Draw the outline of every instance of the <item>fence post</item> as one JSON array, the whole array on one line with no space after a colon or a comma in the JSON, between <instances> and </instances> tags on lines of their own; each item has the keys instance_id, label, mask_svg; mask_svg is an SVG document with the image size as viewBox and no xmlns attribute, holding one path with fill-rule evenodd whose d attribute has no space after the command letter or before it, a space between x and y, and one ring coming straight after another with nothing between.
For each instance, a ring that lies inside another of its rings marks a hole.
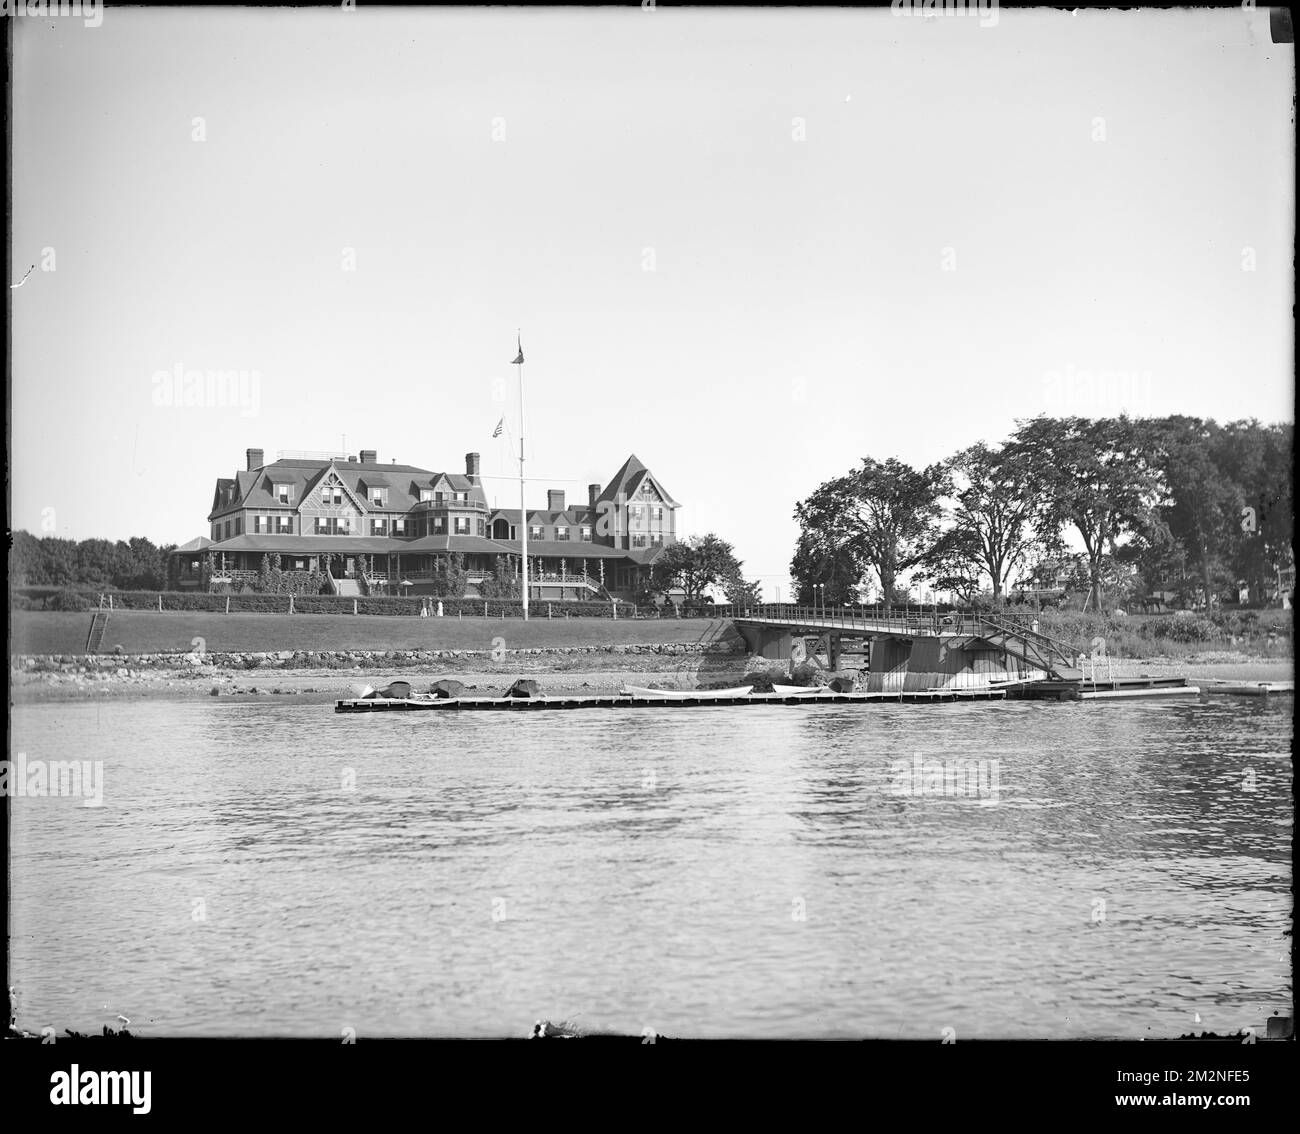
<instances>
[{"instance_id":1,"label":"fence post","mask_svg":"<svg viewBox=\"0 0 1300 1134\"><path fill-rule=\"evenodd\" d=\"M227 595L225 601L225 614L229 615L230 611L230 597L231 596Z\"/></svg>"},{"instance_id":2,"label":"fence post","mask_svg":"<svg viewBox=\"0 0 1300 1134\"><path fill-rule=\"evenodd\" d=\"M353 603L353 613L355 617L358 613L358 601L354 596Z\"/></svg>"},{"instance_id":3,"label":"fence post","mask_svg":"<svg viewBox=\"0 0 1300 1134\"><path fill-rule=\"evenodd\" d=\"M162 597L161 592L158 596L158 611L161 612L163 611L162 601Z\"/></svg>"},{"instance_id":4,"label":"fence post","mask_svg":"<svg viewBox=\"0 0 1300 1134\"><path fill-rule=\"evenodd\" d=\"M552 618L552 604L548 602L548 619Z\"/></svg>"},{"instance_id":5,"label":"fence post","mask_svg":"<svg viewBox=\"0 0 1300 1134\"><path fill-rule=\"evenodd\" d=\"M289 601L288 612L291 616L294 612L294 597L293 593L289 593Z\"/></svg>"}]
</instances>

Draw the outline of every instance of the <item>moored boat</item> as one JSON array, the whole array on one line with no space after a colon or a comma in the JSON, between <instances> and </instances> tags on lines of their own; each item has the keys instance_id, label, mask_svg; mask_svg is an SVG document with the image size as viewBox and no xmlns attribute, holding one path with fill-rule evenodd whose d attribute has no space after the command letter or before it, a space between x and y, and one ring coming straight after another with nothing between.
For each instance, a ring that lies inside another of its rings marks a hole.
<instances>
[{"instance_id":1,"label":"moored boat","mask_svg":"<svg viewBox=\"0 0 1300 1134\"><path fill-rule=\"evenodd\" d=\"M663 690L625 685L621 688L621 693L637 697L641 697L668 700L697 699L719 699L732 698L751 695L752 690L750 686L742 686L724 689L696 690Z\"/></svg>"}]
</instances>

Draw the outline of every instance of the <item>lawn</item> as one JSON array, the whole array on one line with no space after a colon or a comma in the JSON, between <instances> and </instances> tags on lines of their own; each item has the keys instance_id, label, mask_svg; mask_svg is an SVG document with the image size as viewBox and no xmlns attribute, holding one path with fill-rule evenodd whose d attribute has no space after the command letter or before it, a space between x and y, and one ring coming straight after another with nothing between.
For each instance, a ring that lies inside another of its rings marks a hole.
<instances>
[{"instance_id":1,"label":"lawn","mask_svg":"<svg viewBox=\"0 0 1300 1134\"><path fill-rule=\"evenodd\" d=\"M203 637L208 652L453 649L491 650L495 636L505 638L505 649L620 644L694 643L718 633L720 621L700 619L669 620L547 619L544 614L525 623L519 619L437 618L374 616L131 611L112 614L100 649L109 653L119 644L126 653L189 652L194 637ZM82 654L92 614L37 611L11 611L11 654Z\"/></svg>"}]
</instances>

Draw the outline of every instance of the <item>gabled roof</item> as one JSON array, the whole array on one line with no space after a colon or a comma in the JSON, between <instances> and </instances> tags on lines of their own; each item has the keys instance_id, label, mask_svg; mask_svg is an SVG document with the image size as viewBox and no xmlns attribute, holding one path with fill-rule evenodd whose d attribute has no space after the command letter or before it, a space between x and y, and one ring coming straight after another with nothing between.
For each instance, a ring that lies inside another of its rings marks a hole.
<instances>
[{"instance_id":1,"label":"gabled roof","mask_svg":"<svg viewBox=\"0 0 1300 1134\"><path fill-rule=\"evenodd\" d=\"M368 511L366 503L354 488L348 484L334 462L330 463L321 469L318 475L309 481L302 495L304 499L299 503L305 503L308 495L322 484L329 476L331 472L335 473L346 494L358 511L364 514Z\"/></svg>"},{"instance_id":2,"label":"gabled roof","mask_svg":"<svg viewBox=\"0 0 1300 1134\"><path fill-rule=\"evenodd\" d=\"M179 554L191 554L201 552L213 545L213 541L203 536L201 536L173 549L170 554L174 555Z\"/></svg>"},{"instance_id":3,"label":"gabled roof","mask_svg":"<svg viewBox=\"0 0 1300 1134\"><path fill-rule=\"evenodd\" d=\"M599 496L598 501L608 500L616 502L621 493L630 503L634 494L644 481L648 477L664 498L664 503L675 507L679 506L668 491L638 458L632 454Z\"/></svg>"},{"instance_id":4,"label":"gabled roof","mask_svg":"<svg viewBox=\"0 0 1300 1134\"><path fill-rule=\"evenodd\" d=\"M646 471L646 468L633 453L614 476L599 496L598 501L610 500L617 501L619 494L627 491L626 486L630 479L638 473Z\"/></svg>"}]
</instances>

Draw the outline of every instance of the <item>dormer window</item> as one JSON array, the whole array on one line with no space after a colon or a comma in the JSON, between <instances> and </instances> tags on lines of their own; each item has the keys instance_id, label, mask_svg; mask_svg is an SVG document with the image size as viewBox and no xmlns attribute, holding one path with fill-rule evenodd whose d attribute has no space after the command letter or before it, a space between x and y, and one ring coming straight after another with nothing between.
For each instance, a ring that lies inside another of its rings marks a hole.
<instances>
[{"instance_id":1,"label":"dormer window","mask_svg":"<svg viewBox=\"0 0 1300 1134\"><path fill-rule=\"evenodd\" d=\"M569 532L569 528L566 526L557 526L555 538L561 541L568 541L570 537Z\"/></svg>"},{"instance_id":2,"label":"dormer window","mask_svg":"<svg viewBox=\"0 0 1300 1134\"><path fill-rule=\"evenodd\" d=\"M293 485L289 484L280 484L276 486L276 498L278 503L288 505L292 503L293 497Z\"/></svg>"},{"instance_id":3,"label":"dormer window","mask_svg":"<svg viewBox=\"0 0 1300 1134\"><path fill-rule=\"evenodd\" d=\"M582 542L592 542L592 528L588 525L583 525L580 529L580 538Z\"/></svg>"},{"instance_id":4,"label":"dormer window","mask_svg":"<svg viewBox=\"0 0 1300 1134\"><path fill-rule=\"evenodd\" d=\"M542 525L529 525L529 538L535 540L542 540L544 537L544 529Z\"/></svg>"},{"instance_id":5,"label":"dormer window","mask_svg":"<svg viewBox=\"0 0 1300 1134\"><path fill-rule=\"evenodd\" d=\"M377 507L386 507L387 503L388 491L386 487L375 487L371 489L370 497L372 504Z\"/></svg>"},{"instance_id":6,"label":"dormer window","mask_svg":"<svg viewBox=\"0 0 1300 1134\"><path fill-rule=\"evenodd\" d=\"M433 502L434 498L434 493L432 489L420 489L419 499L421 503L426 503Z\"/></svg>"},{"instance_id":7,"label":"dormer window","mask_svg":"<svg viewBox=\"0 0 1300 1134\"><path fill-rule=\"evenodd\" d=\"M453 494L453 501L458 504L468 504L469 500L469 492L458 491Z\"/></svg>"}]
</instances>

